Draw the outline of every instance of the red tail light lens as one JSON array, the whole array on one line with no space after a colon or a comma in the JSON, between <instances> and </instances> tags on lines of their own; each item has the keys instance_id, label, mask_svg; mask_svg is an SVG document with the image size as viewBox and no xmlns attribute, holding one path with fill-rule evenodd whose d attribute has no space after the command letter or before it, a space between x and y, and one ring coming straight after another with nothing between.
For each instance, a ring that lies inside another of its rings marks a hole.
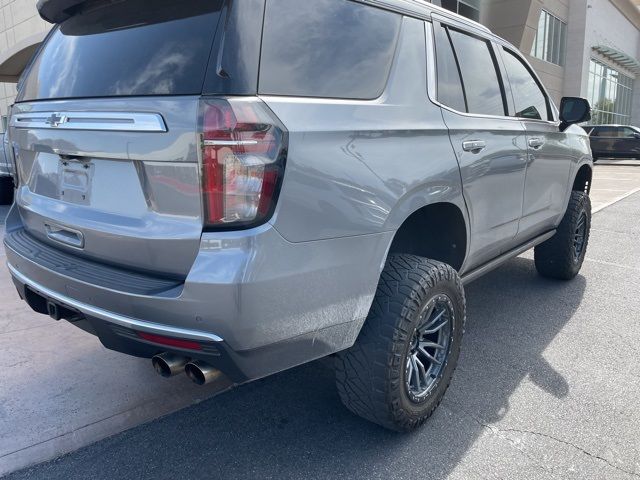
<instances>
[{"instance_id":1,"label":"red tail light lens","mask_svg":"<svg viewBox=\"0 0 640 480\"><path fill-rule=\"evenodd\" d=\"M285 128L263 102L257 99L216 98L203 100L202 107L203 142L203 191L205 211L205 227L214 229L252 227L265 222L273 212L284 170L287 137Z\"/></svg>"}]
</instances>

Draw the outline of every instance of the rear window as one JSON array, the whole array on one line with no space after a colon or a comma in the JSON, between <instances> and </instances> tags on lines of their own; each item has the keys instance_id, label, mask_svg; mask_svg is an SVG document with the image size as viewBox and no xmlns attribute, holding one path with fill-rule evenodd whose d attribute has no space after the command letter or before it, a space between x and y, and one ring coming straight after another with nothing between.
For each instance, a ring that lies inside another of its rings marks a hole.
<instances>
[{"instance_id":1,"label":"rear window","mask_svg":"<svg viewBox=\"0 0 640 480\"><path fill-rule=\"evenodd\" d=\"M441 27L435 27L437 38L436 58L437 66L437 97L439 102L460 112L466 112L467 108L464 91L456 59L447 30Z\"/></svg>"},{"instance_id":2,"label":"rear window","mask_svg":"<svg viewBox=\"0 0 640 480\"><path fill-rule=\"evenodd\" d=\"M394 54L401 21L400 15L347 0L316 0L312 1L288 0L267 0L261 62L259 90L261 94L272 95L361 99L372 99L380 96L386 84Z\"/></svg>"},{"instance_id":3,"label":"rear window","mask_svg":"<svg viewBox=\"0 0 640 480\"><path fill-rule=\"evenodd\" d=\"M466 96L468 113L497 116L505 116L505 110L500 81L498 76L495 62L490 44L487 40L468 35L453 29L449 29L450 37L456 53L459 64Z\"/></svg>"},{"instance_id":4,"label":"rear window","mask_svg":"<svg viewBox=\"0 0 640 480\"><path fill-rule=\"evenodd\" d=\"M74 16L55 28L30 68L20 88L18 101L85 97L201 94L203 84L223 0L189 0L177 2L173 0L154 0L151 7L149 1L130 0L114 4L110 1L89 2Z\"/></svg>"}]
</instances>

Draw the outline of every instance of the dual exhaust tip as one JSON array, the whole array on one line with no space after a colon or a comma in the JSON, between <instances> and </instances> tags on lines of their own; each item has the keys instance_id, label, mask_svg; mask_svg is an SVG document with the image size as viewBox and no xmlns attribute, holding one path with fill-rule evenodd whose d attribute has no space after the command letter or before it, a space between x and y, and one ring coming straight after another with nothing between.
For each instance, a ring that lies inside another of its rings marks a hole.
<instances>
[{"instance_id":1,"label":"dual exhaust tip","mask_svg":"<svg viewBox=\"0 0 640 480\"><path fill-rule=\"evenodd\" d=\"M169 353L155 355L152 359L152 364L156 372L160 375L167 378L183 373L185 373L192 381L198 385L204 385L220 379L224 376L221 371L204 362L197 360L190 361L188 358L178 355Z\"/></svg>"}]
</instances>

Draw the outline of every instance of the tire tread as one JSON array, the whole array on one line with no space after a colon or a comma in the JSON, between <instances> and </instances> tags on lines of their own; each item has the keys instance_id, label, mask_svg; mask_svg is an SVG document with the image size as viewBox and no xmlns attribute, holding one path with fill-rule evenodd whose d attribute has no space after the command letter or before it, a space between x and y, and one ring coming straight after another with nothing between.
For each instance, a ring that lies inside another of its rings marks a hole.
<instances>
[{"instance_id":1,"label":"tire tread","mask_svg":"<svg viewBox=\"0 0 640 480\"><path fill-rule=\"evenodd\" d=\"M395 254L390 256L382 273L370 313L353 347L336 355L336 383L341 400L349 410L358 415L391 430L408 431L418 427L430 417L439 404L451 379L452 371L441 394L420 416L410 415L402 408L399 396L402 378L396 374L399 362L403 362L403 351L407 337L413 334L413 318L420 306L420 301L438 282L452 282L461 296L463 313L466 309L463 285L457 273L450 265L416 256L404 254ZM458 350L450 361L456 362ZM464 312L462 318L462 329L464 329Z\"/></svg>"},{"instance_id":2,"label":"tire tread","mask_svg":"<svg viewBox=\"0 0 640 480\"><path fill-rule=\"evenodd\" d=\"M541 244L535 247L534 252L535 265L538 272L545 277L563 280L570 280L577 275L582 265L588 245L591 221L591 205L589 196L585 192L573 191L565 214L554 236ZM573 255L573 237L580 214L586 210L587 220L587 228L582 257L578 263L574 262Z\"/></svg>"}]
</instances>

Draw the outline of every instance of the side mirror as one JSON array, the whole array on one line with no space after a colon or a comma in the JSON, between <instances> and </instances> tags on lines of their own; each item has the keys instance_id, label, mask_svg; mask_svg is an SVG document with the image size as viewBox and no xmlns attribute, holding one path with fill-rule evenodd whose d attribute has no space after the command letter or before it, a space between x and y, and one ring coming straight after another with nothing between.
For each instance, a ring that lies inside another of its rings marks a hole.
<instances>
[{"instance_id":1,"label":"side mirror","mask_svg":"<svg viewBox=\"0 0 640 480\"><path fill-rule=\"evenodd\" d=\"M640 133L637 133L637 132L633 134L634 138L636 139L640 139Z\"/></svg>"},{"instance_id":2,"label":"side mirror","mask_svg":"<svg viewBox=\"0 0 640 480\"><path fill-rule=\"evenodd\" d=\"M577 97L565 97L561 99L560 112L560 119L561 121L560 130L564 131L571 125L586 122L591 119L591 108L589 102L585 99Z\"/></svg>"}]
</instances>

